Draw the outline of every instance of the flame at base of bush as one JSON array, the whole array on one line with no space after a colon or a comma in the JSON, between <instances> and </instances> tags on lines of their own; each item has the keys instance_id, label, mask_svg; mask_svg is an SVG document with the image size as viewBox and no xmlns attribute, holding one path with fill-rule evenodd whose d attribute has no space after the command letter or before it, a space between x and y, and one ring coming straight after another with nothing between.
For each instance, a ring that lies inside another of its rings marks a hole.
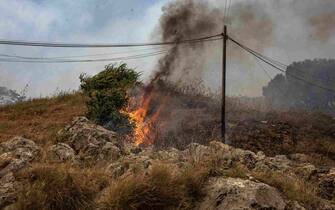
<instances>
[{"instance_id":1,"label":"flame at base of bush","mask_svg":"<svg viewBox=\"0 0 335 210\"><path fill-rule=\"evenodd\" d=\"M134 135L135 138L134 143L137 145L151 145L154 143L155 135L153 127L157 126L157 124L156 124L164 103L160 102L155 110L152 110L153 96L152 88L145 88L144 93L141 97L141 99L139 105L135 110L130 112L129 115L131 119L135 124Z\"/></svg>"}]
</instances>

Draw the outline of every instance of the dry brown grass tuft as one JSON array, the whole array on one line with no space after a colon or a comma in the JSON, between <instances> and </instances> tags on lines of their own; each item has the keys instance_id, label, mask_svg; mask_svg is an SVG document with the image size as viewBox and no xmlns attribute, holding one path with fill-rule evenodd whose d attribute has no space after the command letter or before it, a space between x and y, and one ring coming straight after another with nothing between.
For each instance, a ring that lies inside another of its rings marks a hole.
<instances>
[{"instance_id":1,"label":"dry brown grass tuft","mask_svg":"<svg viewBox=\"0 0 335 210\"><path fill-rule=\"evenodd\" d=\"M54 141L55 134L76 116L85 114L86 109L85 104L85 99L83 95L79 93L64 93L55 97L35 99L11 105L0 107L0 142L5 141L17 135L23 136L27 138L32 139L38 143L45 143Z\"/></svg>"},{"instance_id":2,"label":"dry brown grass tuft","mask_svg":"<svg viewBox=\"0 0 335 210\"><path fill-rule=\"evenodd\" d=\"M101 189L101 187L99 179L104 180L104 176L96 176L99 174L94 174L94 180L92 174L93 173L84 173L84 171L75 170L66 165L37 165L20 173L18 177L25 181L16 203L10 208L18 210L62 210L67 209L71 210L84 209L94 209L94 198Z\"/></svg>"},{"instance_id":3,"label":"dry brown grass tuft","mask_svg":"<svg viewBox=\"0 0 335 210\"><path fill-rule=\"evenodd\" d=\"M140 174L132 175L122 180L119 180L112 184L105 195L103 196L98 205L100 210L107 210L111 209L116 210L131 209L144 210L149 209L153 210L158 209L192 209L194 201L200 198L203 194L202 190L203 186L206 181L207 173L200 170L190 169L185 171L180 174L176 174L167 167L162 165L155 165L148 174Z\"/></svg>"}]
</instances>

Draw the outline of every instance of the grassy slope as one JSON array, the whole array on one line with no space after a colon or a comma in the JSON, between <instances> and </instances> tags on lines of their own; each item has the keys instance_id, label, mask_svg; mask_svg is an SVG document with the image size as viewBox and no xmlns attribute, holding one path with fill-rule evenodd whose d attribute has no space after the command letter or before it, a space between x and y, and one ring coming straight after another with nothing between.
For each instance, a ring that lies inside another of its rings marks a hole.
<instances>
[{"instance_id":1,"label":"grassy slope","mask_svg":"<svg viewBox=\"0 0 335 210\"><path fill-rule=\"evenodd\" d=\"M44 144L53 141L56 133L68 123L71 121L74 116L83 115L86 109L85 106L84 98L81 94L75 93L77 94L63 94L55 97L49 98L34 99L16 104L0 107L0 142L5 141L17 135L32 139L38 143Z\"/></svg>"},{"instance_id":2,"label":"grassy slope","mask_svg":"<svg viewBox=\"0 0 335 210\"><path fill-rule=\"evenodd\" d=\"M237 125L230 135L233 140L236 147L256 151L262 150L268 155L297 153L314 154L321 154L320 162L325 162L323 156L331 159L330 165L334 164L335 157L330 157L335 154L335 120L329 116L317 113L293 111L273 111L267 109L259 102L242 101L239 99L228 98L229 111L228 122ZM53 143L57 132L72 120L74 116L84 115L86 109L84 96L78 93L74 94L63 94L56 97L37 99L3 107L0 107L0 142L6 141L15 136L19 135L33 140L42 145L49 145ZM249 122L245 123L245 119L253 119ZM268 121L269 123L264 124L260 121Z\"/></svg>"}]
</instances>

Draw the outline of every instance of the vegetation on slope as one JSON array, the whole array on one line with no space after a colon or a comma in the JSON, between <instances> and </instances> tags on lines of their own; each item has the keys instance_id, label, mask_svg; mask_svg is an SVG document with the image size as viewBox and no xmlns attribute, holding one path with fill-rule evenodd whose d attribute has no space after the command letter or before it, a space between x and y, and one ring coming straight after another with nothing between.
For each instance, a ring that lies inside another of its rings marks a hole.
<instances>
[{"instance_id":1,"label":"vegetation on slope","mask_svg":"<svg viewBox=\"0 0 335 210\"><path fill-rule=\"evenodd\" d=\"M37 99L33 99L11 105L0 107L0 142L6 141L15 136L23 136L29 139L33 139L38 143L45 144L53 142L57 132L72 120L74 116L82 115L86 112L85 101L85 97L80 93L62 93L57 96Z\"/></svg>"}]
</instances>

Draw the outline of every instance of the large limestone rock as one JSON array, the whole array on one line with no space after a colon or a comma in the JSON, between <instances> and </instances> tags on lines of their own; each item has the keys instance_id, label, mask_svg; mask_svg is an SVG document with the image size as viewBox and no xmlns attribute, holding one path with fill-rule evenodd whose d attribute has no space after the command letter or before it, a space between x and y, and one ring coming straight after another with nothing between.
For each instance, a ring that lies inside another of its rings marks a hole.
<instances>
[{"instance_id":1,"label":"large limestone rock","mask_svg":"<svg viewBox=\"0 0 335 210\"><path fill-rule=\"evenodd\" d=\"M22 137L16 137L0 144L0 177L1 177L10 172L15 172L24 167L29 163L36 159L40 153L40 147L36 145L32 140L26 139Z\"/></svg>"},{"instance_id":2,"label":"large limestone rock","mask_svg":"<svg viewBox=\"0 0 335 210\"><path fill-rule=\"evenodd\" d=\"M53 162L57 162L74 161L75 159L75 152L68 144L62 143L58 143L58 144L51 146L48 151L48 158Z\"/></svg>"},{"instance_id":3,"label":"large limestone rock","mask_svg":"<svg viewBox=\"0 0 335 210\"><path fill-rule=\"evenodd\" d=\"M18 188L18 182L16 181L14 176L12 172L10 172L0 178L0 209L1 209L6 206L15 202L17 192Z\"/></svg>"},{"instance_id":4,"label":"large limestone rock","mask_svg":"<svg viewBox=\"0 0 335 210\"><path fill-rule=\"evenodd\" d=\"M124 150L124 145L122 141L118 138L116 133L108 130L91 122L85 117L76 117L72 123L63 129L58 132L58 141L66 144L70 146L74 150L76 155L78 155L80 159L85 160L114 160L119 158L121 154Z\"/></svg>"},{"instance_id":5,"label":"large limestone rock","mask_svg":"<svg viewBox=\"0 0 335 210\"><path fill-rule=\"evenodd\" d=\"M25 167L34 160L38 158L41 149L33 141L20 137L16 137L0 144L0 209L14 202L16 198L18 187L19 184L15 178L14 173Z\"/></svg>"},{"instance_id":6,"label":"large limestone rock","mask_svg":"<svg viewBox=\"0 0 335 210\"><path fill-rule=\"evenodd\" d=\"M284 200L278 191L278 190L265 184L237 178L219 178L211 181L211 182L207 188L207 195L203 201L199 205L196 209L203 210L201 209L212 210L254 210L265 209L280 210L284 210L286 205Z\"/></svg>"}]
</instances>

